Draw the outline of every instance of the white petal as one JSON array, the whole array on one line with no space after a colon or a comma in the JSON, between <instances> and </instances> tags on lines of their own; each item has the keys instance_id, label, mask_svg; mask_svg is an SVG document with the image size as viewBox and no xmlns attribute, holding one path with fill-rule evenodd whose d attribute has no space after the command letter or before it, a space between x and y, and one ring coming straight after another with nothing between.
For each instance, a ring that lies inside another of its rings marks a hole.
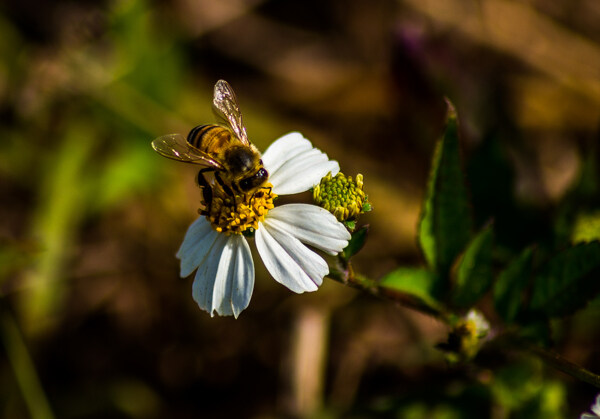
<instances>
[{"instance_id":1,"label":"white petal","mask_svg":"<svg viewBox=\"0 0 600 419\"><path fill-rule=\"evenodd\" d=\"M268 179L273 185L273 192L279 195L295 194L306 191L318 184L322 178L331 172L333 174L339 172L339 164L335 161L328 160L327 156L323 153L316 149L298 155L293 159L289 160L277 171Z\"/></svg>"},{"instance_id":2,"label":"white petal","mask_svg":"<svg viewBox=\"0 0 600 419\"><path fill-rule=\"evenodd\" d=\"M220 315L232 315L236 317L248 306L254 285L254 268L249 247L243 236L219 234L216 240L199 267L193 283L193 297L201 309L205 310L213 316L215 312Z\"/></svg>"},{"instance_id":3,"label":"white petal","mask_svg":"<svg viewBox=\"0 0 600 419\"><path fill-rule=\"evenodd\" d=\"M599 417L600 417L600 394L596 397L595 402L596 403L592 406L591 407L591 411L592 409L593 413Z\"/></svg>"},{"instance_id":4,"label":"white petal","mask_svg":"<svg viewBox=\"0 0 600 419\"><path fill-rule=\"evenodd\" d=\"M176 256L181 260L180 271L180 276L183 278L189 275L199 266L206 255L217 238L218 233L214 230L204 216L201 216L191 224L178 251Z\"/></svg>"},{"instance_id":5,"label":"white petal","mask_svg":"<svg viewBox=\"0 0 600 419\"><path fill-rule=\"evenodd\" d=\"M192 294L194 299L200 308L208 312L213 316L213 297L216 277L221 259L222 254L227 244L228 237L224 234L218 234L217 237L201 262L196 273L192 288Z\"/></svg>"},{"instance_id":6,"label":"white petal","mask_svg":"<svg viewBox=\"0 0 600 419\"><path fill-rule=\"evenodd\" d=\"M339 165L337 161L331 160L320 150L312 147L311 143L299 133L295 132L286 135L277 140L267 149L262 158L265 167L269 174L269 180L273 185L273 192L280 195L291 194L303 192L318 184L321 179L330 172L334 175L339 172Z\"/></svg>"},{"instance_id":7,"label":"white petal","mask_svg":"<svg viewBox=\"0 0 600 419\"><path fill-rule=\"evenodd\" d=\"M269 211L267 215L267 221L269 225L284 231L305 243L320 249L330 254L335 255L339 253L346 247L351 236L342 223L338 222L336 218L328 211L315 205L303 204L287 204L275 208Z\"/></svg>"},{"instance_id":8,"label":"white petal","mask_svg":"<svg viewBox=\"0 0 600 419\"><path fill-rule=\"evenodd\" d=\"M258 251L267 269L274 279L294 292L298 293L317 290L323 278L329 271L327 264L320 256L306 247L296 238L285 232L270 226L266 219L264 223L260 223L255 235L255 240Z\"/></svg>"},{"instance_id":9,"label":"white petal","mask_svg":"<svg viewBox=\"0 0 600 419\"><path fill-rule=\"evenodd\" d=\"M277 171L286 160L293 157L299 153L311 149L312 145L310 141L302 136L299 132L291 132L281 137L273 142L262 155L263 163L269 172L269 173Z\"/></svg>"},{"instance_id":10,"label":"white petal","mask_svg":"<svg viewBox=\"0 0 600 419\"><path fill-rule=\"evenodd\" d=\"M250 248L245 238L240 235L232 235L228 239L221 256L213 290L212 309L216 311L219 315L233 315L237 318L240 313L248 306L252 293L254 285L254 266L252 260Z\"/></svg>"}]
</instances>

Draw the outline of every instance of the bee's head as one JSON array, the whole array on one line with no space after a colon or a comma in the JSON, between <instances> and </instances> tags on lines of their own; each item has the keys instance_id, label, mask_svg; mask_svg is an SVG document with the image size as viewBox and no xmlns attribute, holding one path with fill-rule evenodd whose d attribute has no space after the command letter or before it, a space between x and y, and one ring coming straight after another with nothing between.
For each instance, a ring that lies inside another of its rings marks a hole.
<instances>
[{"instance_id":1,"label":"bee's head","mask_svg":"<svg viewBox=\"0 0 600 419\"><path fill-rule=\"evenodd\" d=\"M258 188L264 184L268 178L269 174L265 168L258 152L248 147L234 147L229 149L226 158L231 177L232 183L236 184L240 191L246 193L250 192Z\"/></svg>"},{"instance_id":2,"label":"bee's head","mask_svg":"<svg viewBox=\"0 0 600 419\"><path fill-rule=\"evenodd\" d=\"M239 182L239 186L242 191L246 193L258 188L264 184L267 180L269 175L266 169L262 165L262 160L259 160L261 167L251 176L247 177L243 179Z\"/></svg>"}]
</instances>

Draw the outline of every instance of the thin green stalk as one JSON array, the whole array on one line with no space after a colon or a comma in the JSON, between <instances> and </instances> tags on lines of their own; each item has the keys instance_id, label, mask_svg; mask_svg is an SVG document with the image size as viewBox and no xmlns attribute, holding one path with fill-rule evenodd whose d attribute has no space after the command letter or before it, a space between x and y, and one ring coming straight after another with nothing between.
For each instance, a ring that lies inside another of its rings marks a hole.
<instances>
[{"instance_id":1,"label":"thin green stalk","mask_svg":"<svg viewBox=\"0 0 600 419\"><path fill-rule=\"evenodd\" d=\"M380 286L378 281L369 278L361 274L355 272L350 261L342 258L338 258L338 267L330 267L330 272L327 276L336 281L368 293L376 297L394 302L406 307L434 317L446 323L449 323L446 313L437 310L424 304L409 294L383 287Z\"/></svg>"},{"instance_id":2,"label":"thin green stalk","mask_svg":"<svg viewBox=\"0 0 600 419\"><path fill-rule=\"evenodd\" d=\"M531 344L527 344L527 349L538 357L547 364L558 370L582 381L592 385L600 389L600 376L591 372L588 370L564 358L559 354Z\"/></svg>"},{"instance_id":3,"label":"thin green stalk","mask_svg":"<svg viewBox=\"0 0 600 419\"><path fill-rule=\"evenodd\" d=\"M2 310L0 321L0 332L6 351L9 361L14 371L17 383L20 389L32 419L53 419L54 416L42 387L34 365L19 329L11 313L6 310Z\"/></svg>"}]
</instances>

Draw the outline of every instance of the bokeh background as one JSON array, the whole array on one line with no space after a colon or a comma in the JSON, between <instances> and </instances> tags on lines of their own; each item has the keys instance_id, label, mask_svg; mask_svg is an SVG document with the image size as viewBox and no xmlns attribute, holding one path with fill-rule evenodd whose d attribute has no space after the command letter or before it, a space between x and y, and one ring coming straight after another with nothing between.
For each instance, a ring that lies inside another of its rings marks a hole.
<instances>
[{"instance_id":1,"label":"bokeh background","mask_svg":"<svg viewBox=\"0 0 600 419\"><path fill-rule=\"evenodd\" d=\"M600 113L600 5L597 0L377 0L373 1L177 0L50 1L10 0L0 5L0 307L2 339L0 346L0 415L9 418L116 418L341 417L477 418L536 417L531 408L550 417L575 417L592 403L595 389L547 369L530 356L491 350L481 354L475 367L450 367L433 345L446 339L446 327L428 317L364 295L330 280L312 295L294 295L268 277L259 261L253 301L239 319L209 317L191 299L191 278L180 279L175 254L187 228L197 214L200 197L193 167L161 158L149 147L152 138L214 121L211 111L212 87L217 79L227 79L236 90L250 138L261 149L286 132L298 130L339 162L347 175L362 173L374 211L360 220L371 225L369 241L354 262L357 270L375 279L397 266L422 264L415 233L434 144L443 129L447 96L459 111L466 166L478 226L494 217L498 255L506 259L524 244L548 241L556 226L556 212L574 214L574 207L594 208L581 235L599 231L595 175L588 176L588 200L564 199L597 154ZM585 312L557 325L556 348L568 358L599 373L600 304L594 302Z\"/></svg>"}]
</instances>

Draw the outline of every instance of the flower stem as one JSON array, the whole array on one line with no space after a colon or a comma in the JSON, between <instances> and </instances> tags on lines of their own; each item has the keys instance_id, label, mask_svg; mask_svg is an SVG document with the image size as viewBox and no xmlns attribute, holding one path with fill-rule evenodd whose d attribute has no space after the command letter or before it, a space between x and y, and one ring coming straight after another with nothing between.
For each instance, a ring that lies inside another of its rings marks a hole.
<instances>
[{"instance_id":1,"label":"flower stem","mask_svg":"<svg viewBox=\"0 0 600 419\"><path fill-rule=\"evenodd\" d=\"M409 294L393 290L392 289L380 286L379 282L363 275L355 272L353 267L350 261L340 257L338 261L341 269L331 268L328 277L341 283L368 293L376 297L397 303L403 306L434 317L446 323L449 323L447 314L434 308L424 304L421 301Z\"/></svg>"},{"instance_id":2,"label":"flower stem","mask_svg":"<svg viewBox=\"0 0 600 419\"><path fill-rule=\"evenodd\" d=\"M600 376L591 372L588 370L564 358L559 354L553 351L550 351L532 344L526 344L527 349L545 362L545 363L562 372L598 388L600 388Z\"/></svg>"},{"instance_id":3,"label":"flower stem","mask_svg":"<svg viewBox=\"0 0 600 419\"><path fill-rule=\"evenodd\" d=\"M449 315L446 313L425 305L421 303L407 294L399 292L380 286L377 281L355 272L351 262L342 258L338 258L338 266L330 269L329 277L336 281L368 293L376 297L392 301L409 308L434 317L449 324ZM598 388L600 388L600 376L564 358L556 352L545 349L534 344L520 339L514 340L514 336L513 339L507 339L510 346L522 350L524 349L535 355L548 365L564 373Z\"/></svg>"}]
</instances>

